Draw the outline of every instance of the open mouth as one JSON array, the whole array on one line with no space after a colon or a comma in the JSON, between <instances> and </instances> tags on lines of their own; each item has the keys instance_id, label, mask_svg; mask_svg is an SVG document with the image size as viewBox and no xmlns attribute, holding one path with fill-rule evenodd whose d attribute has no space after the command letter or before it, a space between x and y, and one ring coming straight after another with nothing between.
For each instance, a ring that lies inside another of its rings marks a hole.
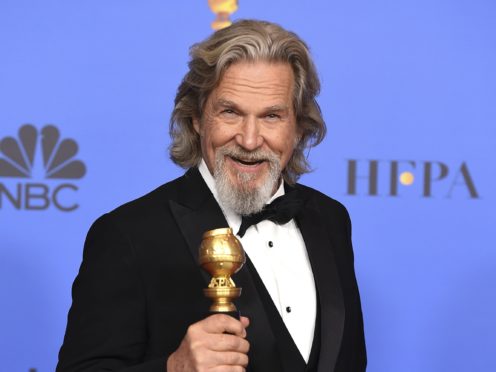
<instances>
[{"instance_id":1,"label":"open mouth","mask_svg":"<svg viewBox=\"0 0 496 372\"><path fill-rule=\"evenodd\" d=\"M262 160L247 160L235 157L230 156L230 159L236 162L246 166L255 166L264 162L266 160L260 159Z\"/></svg>"}]
</instances>

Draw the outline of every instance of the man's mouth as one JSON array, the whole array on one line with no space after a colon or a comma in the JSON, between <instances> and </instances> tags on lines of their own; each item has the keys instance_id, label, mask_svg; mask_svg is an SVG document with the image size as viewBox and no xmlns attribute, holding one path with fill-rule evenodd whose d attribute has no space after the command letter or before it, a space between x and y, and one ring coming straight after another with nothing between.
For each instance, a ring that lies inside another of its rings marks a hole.
<instances>
[{"instance_id":1,"label":"man's mouth","mask_svg":"<svg viewBox=\"0 0 496 372\"><path fill-rule=\"evenodd\" d=\"M250 160L239 158L233 156L229 156L231 160L246 166L255 166L264 162L265 160L266 159L254 160Z\"/></svg>"}]
</instances>

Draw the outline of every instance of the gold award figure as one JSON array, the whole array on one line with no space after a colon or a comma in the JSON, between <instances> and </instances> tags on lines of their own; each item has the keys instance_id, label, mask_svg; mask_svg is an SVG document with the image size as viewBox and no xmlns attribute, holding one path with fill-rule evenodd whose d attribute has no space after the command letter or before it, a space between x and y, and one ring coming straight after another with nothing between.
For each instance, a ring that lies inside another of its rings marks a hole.
<instances>
[{"instance_id":1,"label":"gold award figure","mask_svg":"<svg viewBox=\"0 0 496 372\"><path fill-rule=\"evenodd\" d=\"M230 15L235 12L238 8L238 0L208 0L209 6L213 13L215 13L217 17L211 24L212 29L218 30L222 29L231 25L232 23L229 18Z\"/></svg>"},{"instance_id":2,"label":"gold award figure","mask_svg":"<svg viewBox=\"0 0 496 372\"><path fill-rule=\"evenodd\" d=\"M204 289L204 295L212 300L213 302L210 308L210 313L229 313L235 317L239 318L239 314L232 300L239 297L241 293L241 288L236 287L230 276L239 271L246 261L245 253L240 242L233 233L231 228L222 228L205 232L199 250L199 265L212 276L212 278L208 288Z\"/></svg>"}]
</instances>

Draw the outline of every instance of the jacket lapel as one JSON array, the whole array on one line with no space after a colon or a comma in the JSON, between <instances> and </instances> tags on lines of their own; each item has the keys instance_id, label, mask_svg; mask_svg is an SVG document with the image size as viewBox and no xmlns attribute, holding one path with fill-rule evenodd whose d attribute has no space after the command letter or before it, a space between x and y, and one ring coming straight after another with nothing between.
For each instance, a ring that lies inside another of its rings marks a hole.
<instances>
[{"instance_id":1,"label":"jacket lapel","mask_svg":"<svg viewBox=\"0 0 496 372\"><path fill-rule=\"evenodd\" d=\"M296 218L305 243L313 273L320 304L321 324L321 342L318 368L319 372L334 370L340 349L344 326L345 313L343 296L339 277L333 252L334 248L327 234L328 228L324 223L315 202L309 199Z\"/></svg>"},{"instance_id":2,"label":"jacket lapel","mask_svg":"<svg viewBox=\"0 0 496 372\"><path fill-rule=\"evenodd\" d=\"M224 216L220 208L197 169L190 169L183 177L178 200L169 200L169 207L173 215L186 242L191 254L195 265L198 265L198 253L203 234L209 230L226 227L228 226ZM206 286L211 281L207 273L199 268L205 280Z\"/></svg>"},{"instance_id":3,"label":"jacket lapel","mask_svg":"<svg viewBox=\"0 0 496 372\"><path fill-rule=\"evenodd\" d=\"M175 219L191 253L194 264L198 266L198 251L204 232L213 229L227 227L227 222L219 206L199 172L196 168L191 168L183 177L178 200L169 200L169 207ZM242 294L235 302L242 315L249 317L251 323L247 331L247 337L250 344L250 369L257 371L267 371L276 372L280 370L279 363L277 356L275 339L270 326L269 320L259 296L250 271L246 264L233 278L237 286L242 288ZM199 268L205 280L205 288L211 279L208 274Z\"/></svg>"}]
</instances>

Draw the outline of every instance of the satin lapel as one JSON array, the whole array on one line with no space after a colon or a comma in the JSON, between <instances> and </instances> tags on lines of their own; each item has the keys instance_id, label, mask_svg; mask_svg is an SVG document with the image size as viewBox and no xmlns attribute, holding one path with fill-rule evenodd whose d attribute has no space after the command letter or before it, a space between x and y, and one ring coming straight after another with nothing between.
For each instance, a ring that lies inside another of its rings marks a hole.
<instances>
[{"instance_id":1,"label":"satin lapel","mask_svg":"<svg viewBox=\"0 0 496 372\"><path fill-rule=\"evenodd\" d=\"M194 263L198 266L198 252L203 235L206 231L227 226L227 223L214 198L208 201L198 210L193 210L183 206L172 200L169 202L170 208L177 222L183 236L192 255ZM208 285L210 279L208 274L203 270L201 270L203 276L205 280L205 284ZM219 213L215 213L215 208L219 208Z\"/></svg>"},{"instance_id":2,"label":"satin lapel","mask_svg":"<svg viewBox=\"0 0 496 372\"><path fill-rule=\"evenodd\" d=\"M308 253L321 306L321 344L318 368L318 372L333 371L339 354L343 334L345 314L343 296L339 277L333 252L334 248L326 233L328 229L322 220L317 207L310 198L296 219L302 234Z\"/></svg>"},{"instance_id":3,"label":"satin lapel","mask_svg":"<svg viewBox=\"0 0 496 372\"><path fill-rule=\"evenodd\" d=\"M178 200L169 200L169 206L171 211L174 216L184 238L191 253L195 264L198 265L198 252L203 235L206 231L218 228L228 227L228 225L220 208L197 169L190 169L183 177L180 189L180 195ZM207 285L210 279L207 273L202 270L201 271Z\"/></svg>"},{"instance_id":4,"label":"satin lapel","mask_svg":"<svg viewBox=\"0 0 496 372\"><path fill-rule=\"evenodd\" d=\"M204 231L229 226L218 204L197 169L190 169L183 178L180 189L181 193L177 201L169 200L169 206L183 236L192 255L195 265L198 265L198 251ZM250 370L255 371L262 371L279 372L276 348L275 339L270 327L270 323L253 280L252 275L246 264L233 278L237 286L242 288L241 297L235 302L242 315L249 317L251 322L250 326L247 331L250 344ZM210 276L200 269L205 280L205 287L210 282Z\"/></svg>"},{"instance_id":5,"label":"satin lapel","mask_svg":"<svg viewBox=\"0 0 496 372\"><path fill-rule=\"evenodd\" d=\"M242 295L235 301L240 313L250 319L250 325L247 331L247 338L250 343L250 367L252 371L277 372L282 371L279 357L279 353L274 335L270 324L271 320L266 312L260 296L259 291L253 279L253 275L259 275L251 272L256 269L247 256L247 262L239 272L234 276L234 280L237 286L242 288Z\"/></svg>"}]
</instances>

